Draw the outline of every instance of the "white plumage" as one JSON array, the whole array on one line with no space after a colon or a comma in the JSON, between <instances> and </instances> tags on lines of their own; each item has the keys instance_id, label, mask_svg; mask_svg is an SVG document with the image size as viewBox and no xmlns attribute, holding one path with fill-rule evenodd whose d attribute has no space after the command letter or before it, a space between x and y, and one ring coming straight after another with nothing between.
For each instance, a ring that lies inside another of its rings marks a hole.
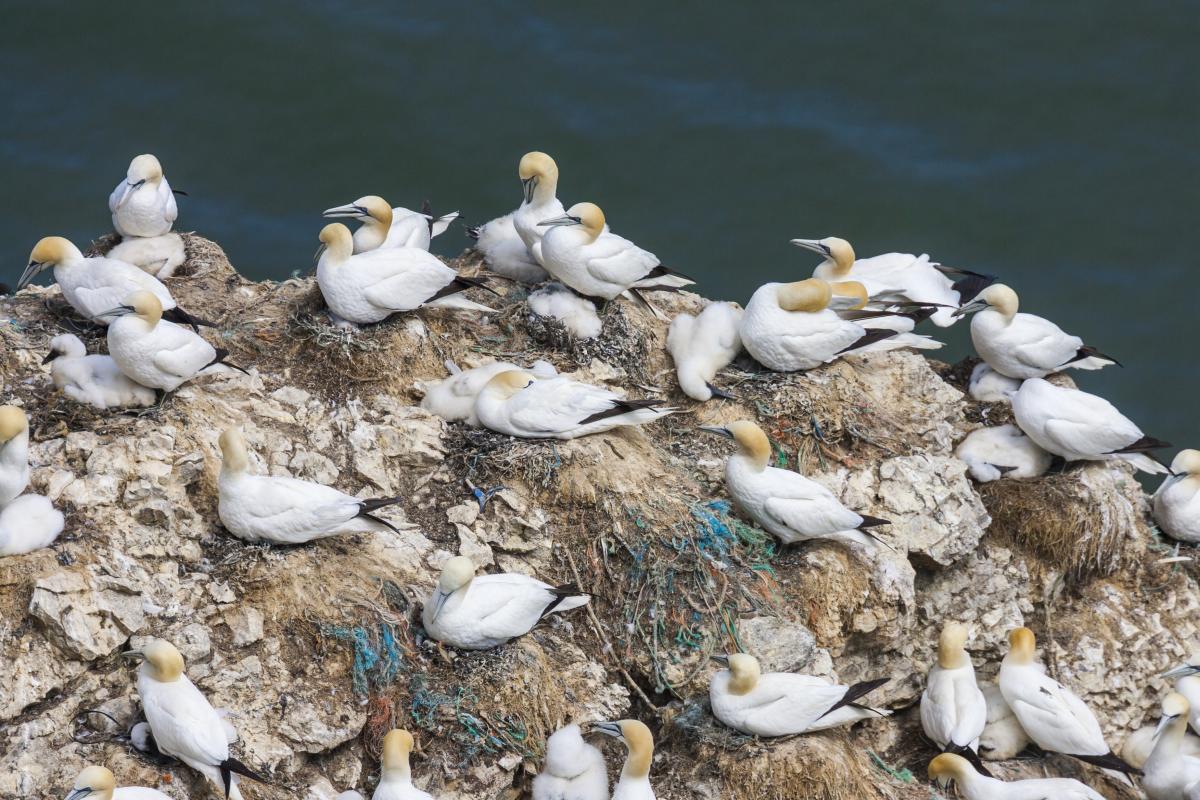
<instances>
[{"instance_id":1,"label":"white plumage","mask_svg":"<svg viewBox=\"0 0 1200 800\"><path fill-rule=\"evenodd\" d=\"M138 292L126 298L114 312L119 315L108 327L107 339L110 356L125 375L142 386L172 391L218 360L218 352L198 334L187 328L161 319L162 310L155 295L147 292Z\"/></svg>"},{"instance_id":2,"label":"white plumage","mask_svg":"<svg viewBox=\"0 0 1200 800\"><path fill-rule=\"evenodd\" d=\"M626 719L618 722L603 722L595 724L593 730L621 739L627 747L627 755L619 778L612 795L612 800L655 800L655 794L649 779L649 773L653 761L654 745L652 733L645 724L637 720Z\"/></svg>"},{"instance_id":3,"label":"white plumage","mask_svg":"<svg viewBox=\"0 0 1200 800\"><path fill-rule=\"evenodd\" d=\"M1184 753L1182 748L1188 725L1189 703L1180 693L1169 693L1162 702L1162 714L1157 730L1158 737L1143 767L1144 774L1141 783L1143 789L1150 800L1184 800L1184 794L1188 787L1200 780L1200 760Z\"/></svg>"},{"instance_id":4,"label":"white plumage","mask_svg":"<svg viewBox=\"0 0 1200 800\"><path fill-rule=\"evenodd\" d=\"M981 690L987 704L987 721L979 740L979 753L982 758L993 761L1004 761L1014 757L1028 746L1030 740L1016 717L1006 703L998 686L994 684L982 684Z\"/></svg>"},{"instance_id":5,"label":"white plumage","mask_svg":"<svg viewBox=\"0 0 1200 800\"><path fill-rule=\"evenodd\" d=\"M518 172L523 192L523 202L511 216L516 233L536 259L537 247L542 241L545 229L539 226L545 220L561 216L565 209L556 196L559 171L553 158L542 152L534 151L524 155L519 163Z\"/></svg>"},{"instance_id":6,"label":"white plumage","mask_svg":"<svg viewBox=\"0 0 1200 800\"><path fill-rule=\"evenodd\" d=\"M0 506L4 506L22 493L29 484L30 472L28 453L29 433L27 415L23 409L10 405L0 406Z\"/></svg>"},{"instance_id":7,"label":"white plumage","mask_svg":"<svg viewBox=\"0 0 1200 800\"><path fill-rule=\"evenodd\" d=\"M542 317L552 318L562 323L569 333L577 339L586 340L598 337L602 330L602 322L598 314L594 303L558 283L550 283L529 294L527 301L532 312Z\"/></svg>"},{"instance_id":8,"label":"white plumage","mask_svg":"<svg viewBox=\"0 0 1200 800\"><path fill-rule=\"evenodd\" d=\"M547 739L545 762L541 773L534 779L532 787L532 800L608 800L608 778L606 762L600 750L584 741L578 724L570 724L559 729Z\"/></svg>"},{"instance_id":9,"label":"white plumage","mask_svg":"<svg viewBox=\"0 0 1200 800\"><path fill-rule=\"evenodd\" d=\"M384 736L381 770L381 779L372 796L372 800L435 800L430 794L415 787L412 782L409 759L410 754L414 746L414 739L408 731L401 729L393 729Z\"/></svg>"},{"instance_id":10,"label":"white plumage","mask_svg":"<svg viewBox=\"0 0 1200 800\"><path fill-rule=\"evenodd\" d=\"M53 543L65 527L63 514L53 507L49 499L38 494L26 494L16 498L0 509L0 556L24 554L46 547Z\"/></svg>"},{"instance_id":11,"label":"white plumage","mask_svg":"<svg viewBox=\"0 0 1200 800\"><path fill-rule=\"evenodd\" d=\"M1200 541L1200 450L1186 449L1180 451L1172 461L1171 470L1174 474L1165 479L1153 496L1153 517L1159 528L1176 540L1192 543Z\"/></svg>"},{"instance_id":12,"label":"white plumage","mask_svg":"<svg viewBox=\"0 0 1200 800\"><path fill-rule=\"evenodd\" d=\"M972 477L980 483L994 481L1003 477L1014 478L1026 478L1037 477L1045 473L1052 461L1051 455L1042 449L1014 425L1006 424L998 426L981 428L971 432L955 449L955 456L966 464Z\"/></svg>"},{"instance_id":13,"label":"white plumage","mask_svg":"<svg viewBox=\"0 0 1200 800\"><path fill-rule=\"evenodd\" d=\"M917 324L929 318L934 308L916 307L908 303L872 303L865 286L857 281L842 281L830 284L833 296L828 307L837 312L842 319L855 323L868 330L889 330L895 332L895 336L889 338L889 347L909 347L914 349L933 350L942 348L945 344L929 336L913 333Z\"/></svg>"},{"instance_id":14,"label":"white plumage","mask_svg":"<svg viewBox=\"0 0 1200 800\"><path fill-rule=\"evenodd\" d=\"M88 355L82 340L71 334L62 334L51 339L50 366L51 378L55 387L77 402L99 409L151 406L155 401L155 391L139 384L127 377L109 355L96 354Z\"/></svg>"},{"instance_id":15,"label":"white plumage","mask_svg":"<svg viewBox=\"0 0 1200 800\"><path fill-rule=\"evenodd\" d=\"M67 795L67 800L172 800L169 796L152 788L142 787L116 787L115 778L110 770L101 766L88 766L79 773L71 793Z\"/></svg>"},{"instance_id":16,"label":"white plumage","mask_svg":"<svg viewBox=\"0 0 1200 800\"><path fill-rule=\"evenodd\" d=\"M734 360L741 351L742 347L739 329L743 313L736 305L726 302L714 302L706 306L697 317L683 312L672 319L667 336L667 349L673 359L680 388L691 398L703 402L714 397L713 381L717 373ZM729 396L725 392L718 390L721 396Z\"/></svg>"},{"instance_id":17,"label":"white plumage","mask_svg":"<svg viewBox=\"0 0 1200 800\"><path fill-rule=\"evenodd\" d=\"M964 647L968 636L966 627L957 623L947 623L941 632L937 660L929 672L920 703L920 717L925 734L943 750L958 751L967 748L978 752L980 738L987 721L987 702L977 684L973 664Z\"/></svg>"},{"instance_id":18,"label":"white plumage","mask_svg":"<svg viewBox=\"0 0 1200 800\"><path fill-rule=\"evenodd\" d=\"M422 408L450 422L463 420L472 426L479 427L479 420L475 413L475 402L483 387L497 374L507 371L522 370L520 366L506 361L494 361L466 370L459 369L453 362L447 361L446 365L451 375L443 380L425 383L423 387L425 393L421 403ZM538 378L551 378L557 374L555 367L546 361L537 360L527 370Z\"/></svg>"},{"instance_id":19,"label":"white plumage","mask_svg":"<svg viewBox=\"0 0 1200 800\"><path fill-rule=\"evenodd\" d=\"M106 258L132 264L147 273L161 279L171 277L175 271L186 259L186 253L182 237L177 233L171 232L159 236L149 237L130 237L124 239L108 251Z\"/></svg>"},{"instance_id":20,"label":"white plumage","mask_svg":"<svg viewBox=\"0 0 1200 800\"><path fill-rule=\"evenodd\" d=\"M1001 402L1011 404L1012 397L1020 388L1022 381L1005 376L994 370L984 361L975 366L969 379L968 392L973 399L980 402Z\"/></svg>"},{"instance_id":21,"label":"white plumage","mask_svg":"<svg viewBox=\"0 0 1200 800\"><path fill-rule=\"evenodd\" d=\"M457 211L435 218L429 214L410 210L403 207L392 207L380 196L364 196L350 204L328 209L322 213L327 218L352 218L362 223L352 236L354 254L380 249L409 247L428 251L432 239L444 232L459 215Z\"/></svg>"},{"instance_id":22,"label":"white plumage","mask_svg":"<svg viewBox=\"0 0 1200 800\"><path fill-rule=\"evenodd\" d=\"M943 786L953 781L965 800L1106 800L1103 796L1084 784L1074 779L1058 778L1027 779L1007 782L980 774L961 756L950 754L941 754L930 763L930 775Z\"/></svg>"},{"instance_id":23,"label":"white plumage","mask_svg":"<svg viewBox=\"0 0 1200 800\"><path fill-rule=\"evenodd\" d=\"M536 260L517 232L513 222L513 213L492 220L476 228L467 231L475 240L474 248L483 256L489 270L524 284L536 284L546 280L550 276Z\"/></svg>"},{"instance_id":24,"label":"white plumage","mask_svg":"<svg viewBox=\"0 0 1200 800\"><path fill-rule=\"evenodd\" d=\"M117 184L108 199L114 229L124 237L148 237L159 236L170 231L178 213L176 200L159 162L152 154L142 154L132 160L128 169L126 179Z\"/></svg>"},{"instance_id":25,"label":"white plumage","mask_svg":"<svg viewBox=\"0 0 1200 800\"><path fill-rule=\"evenodd\" d=\"M1121 757L1132 766L1140 769L1144 767L1145 763L1159 738L1159 733L1156 725L1146 725L1127 736L1121 747ZM1183 738L1180 744L1180 751L1185 757L1200 758L1200 737L1189 731ZM1195 713L1194 705L1191 713Z\"/></svg>"}]
</instances>

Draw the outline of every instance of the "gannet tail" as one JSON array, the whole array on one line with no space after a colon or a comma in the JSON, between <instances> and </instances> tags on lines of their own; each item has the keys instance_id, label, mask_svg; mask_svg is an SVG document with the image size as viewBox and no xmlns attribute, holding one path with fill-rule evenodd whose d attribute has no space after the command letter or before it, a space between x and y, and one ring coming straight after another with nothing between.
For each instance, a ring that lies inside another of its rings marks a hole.
<instances>
[{"instance_id":1,"label":"gannet tail","mask_svg":"<svg viewBox=\"0 0 1200 800\"><path fill-rule=\"evenodd\" d=\"M1103 755L1087 755L1067 754L1076 759L1105 769L1121 773L1127 776L1132 775L1141 775L1142 771L1132 766L1115 754L1110 751Z\"/></svg>"},{"instance_id":2,"label":"gannet tail","mask_svg":"<svg viewBox=\"0 0 1200 800\"><path fill-rule=\"evenodd\" d=\"M869 329L863 337L836 353L836 355L841 355L869 347L885 340L893 338L897 335L896 331L888 329Z\"/></svg>"},{"instance_id":3,"label":"gannet tail","mask_svg":"<svg viewBox=\"0 0 1200 800\"><path fill-rule=\"evenodd\" d=\"M1172 447L1169 443L1151 436L1143 436L1142 438L1124 448L1107 453L1107 455L1113 455L1130 462L1138 469L1153 474L1166 474L1170 471L1167 466L1159 462L1152 454L1153 450Z\"/></svg>"},{"instance_id":4,"label":"gannet tail","mask_svg":"<svg viewBox=\"0 0 1200 800\"><path fill-rule=\"evenodd\" d=\"M695 284L695 280L664 265L660 264L654 268L641 279L632 284L633 288L648 290L677 290L683 287Z\"/></svg>"},{"instance_id":5,"label":"gannet tail","mask_svg":"<svg viewBox=\"0 0 1200 800\"><path fill-rule=\"evenodd\" d=\"M891 678L880 678L851 685L841 699L840 699L817 719L820 719L845 706L852 706L862 708L883 715L887 713L859 706L855 701L888 682Z\"/></svg>"},{"instance_id":6,"label":"gannet tail","mask_svg":"<svg viewBox=\"0 0 1200 800\"><path fill-rule=\"evenodd\" d=\"M978 294L997 280L996 276L976 272L961 268L948 267L940 264L932 264L937 270L948 277L956 278L951 288L959 295L961 305L973 300Z\"/></svg>"},{"instance_id":7,"label":"gannet tail","mask_svg":"<svg viewBox=\"0 0 1200 800\"><path fill-rule=\"evenodd\" d=\"M391 523L371 513L379 509L399 502L403 498L399 497L393 497L391 498L383 498L363 500L359 503L360 510L357 516L374 522L391 530L399 534L399 530Z\"/></svg>"},{"instance_id":8,"label":"gannet tail","mask_svg":"<svg viewBox=\"0 0 1200 800\"><path fill-rule=\"evenodd\" d=\"M890 341L895 343L897 349L901 347L909 347L914 349L931 350L939 349L943 347L944 343L927 335L910 333L900 333Z\"/></svg>"},{"instance_id":9,"label":"gannet tail","mask_svg":"<svg viewBox=\"0 0 1200 800\"><path fill-rule=\"evenodd\" d=\"M229 351L221 348L215 348L216 357L211 362L204 367L204 369L219 364L239 371L247 375L251 374L244 368L235 364L225 360L229 354Z\"/></svg>"},{"instance_id":10,"label":"gannet tail","mask_svg":"<svg viewBox=\"0 0 1200 800\"><path fill-rule=\"evenodd\" d=\"M177 305L175 308L164 311L162 316L169 321L180 324L186 325L197 331L199 326L216 328L217 324L199 317L194 316L185 311Z\"/></svg>"},{"instance_id":11,"label":"gannet tail","mask_svg":"<svg viewBox=\"0 0 1200 800\"><path fill-rule=\"evenodd\" d=\"M649 309L656 318L662 321L669 321L671 318L658 308L641 294L639 290L631 287L622 293L625 296Z\"/></svg>"},{"instance_id":12,"label":"gannet tail","mask_svg":"<svg viewBox=\"0 0 1200 800\"><path fill-rule=\"evenodd\" d=\"M645 409L659 411L663 401L655 399L632 400L624 399L614 399L611 407L602 411L593 414L579 421L579 425L585 425L608 418Z\"/></svg>"},{"instance_id":13,"label":"gannet tail","mask_svg":"<svg viewBox=\"0 0 1200 800\"><path fill-rule=\"evenodd\" d=\"M231 757L224 760L219 766L220 773L226 797L230 797L231 788L233 788L233 774L242 775L263 784L269 784L266 778L255 772L237 759Z\"/></svg>"},{"instance_id":14,"label":"gannet tail","mask_svg":"<svg viewBox=\"0 0 1200 800\"><path fill-rule=\"evenodd\" d=\"M550 590L554 598L541 613L540 617L543 618L552 613L570 610L585 605L590 601L592 595L580 591L578 587L573 584L565 584Z\"/></svg>"},{"instance_id":15,"label":"gannet tail","mask_svg":"<svg viewBox=\"0 0 1200 800\"><path fill-rule=\"evenodd\" d=\"M1117 359L1102 353L1092 347L1085 345L1079 349L1073 358L1061 366L1086 370L1098 370L1110 365L1123 366Z\"/></svg>"},{"instance_id":16,"label":"gannet tail","mask_svg":"<svg viewBox=\"0 0 1200 800\"><path fill-rule=\"evenodd\" d=\"M944 748L943 752L959 755L968 761L975 769L978 773L988 777L994 777L983 763L977 752L973 750L968 746L955 744L951 742Z\"/></svg>"}]
</instances>

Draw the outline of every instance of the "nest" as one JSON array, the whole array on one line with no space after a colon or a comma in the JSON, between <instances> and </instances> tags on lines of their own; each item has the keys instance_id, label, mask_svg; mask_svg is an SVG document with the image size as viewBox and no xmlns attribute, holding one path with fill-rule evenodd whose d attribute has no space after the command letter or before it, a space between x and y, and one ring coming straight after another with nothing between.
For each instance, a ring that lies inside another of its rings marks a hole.
<instances>
[{"instance_id":1,"label":"nest","mask_svg":"<svg viewBox=\"0 0 1200 800\"><path fill-rule=\"evenodd\" d=\"M546 489L555 485L563 459L554 440L523 440L483 428L476 428L462 423L449 426L446 441L447 459L454 472L477 483L497 485L505 480L518 479L531 487Z\"/></svg>"},{"instance_id":2,"label":"nest","mask_svg":"<svg viewBox=\"0 0 1200 800\"><path fill-rule=\"evenodd\" d=\"M566 329L565 325L556 319L533 314L525 303L515 307L509 318L521 317L525 331L538 351L550 350L562 353L577 367L584 367L598 359L621 369L636 383L648 383L646 370L651 342L646 333L630 321L621 301L610 301L600 313L602 328L600 336L593 339L578 339Z\"/></svg>"}]
</instances>

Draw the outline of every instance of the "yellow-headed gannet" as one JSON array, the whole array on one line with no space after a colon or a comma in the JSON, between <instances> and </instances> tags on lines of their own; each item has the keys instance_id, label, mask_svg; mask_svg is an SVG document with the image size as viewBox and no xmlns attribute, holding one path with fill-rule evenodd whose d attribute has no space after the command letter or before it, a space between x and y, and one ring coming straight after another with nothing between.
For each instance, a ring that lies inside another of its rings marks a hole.
<instances>
[{"instance_id":1,"label":"yellow-headed gannet","mask_svg":"<svg viewBox=\"0 0 1200 800\"><path fill-rule=\"evenodd\" d=\"M1006 285L995 284L983 290L976 299L953 313L959 316L978 311L970 325L972 342L979 356L998 373L1016 379L1040 378L1068 368L1088 370L1096 370L1119 362L1087 346L1080 338L1066 333L1052 322L1036 315L1018 312L1019 302L1017 293Z\"/></svg>"},{"instance_id":2,"label":"yellow-headed gannet","mask_svg":"<svg viewBox=\"0 0 1200 800\"><path fill-rule=\"evenodd\" d=\"M962 755L983 771L977 754L980 739L987 721L987 702L977 684L974 667L965 647L969 634L967 627L959 622L947 622L943 627L939 638L937 661L928 674L927 682L920 701L920 715L924 733L943 751Z\"/></svg>"},{"instance_id":3,"label":"yellow-headed gannet","mask_svg":"<svg viewBox=\"0 0 1200 800\"><path fill-rule=\"evenodd\" d=\"M372 800L433 800L432 795L415 787L412 782L409 758L414 746L414 739L408 731L401 729L393 729L386 734L383 741L381 772L381 779L372 796Z\"/></svg>"},{"instance_id":4,"label":"yellow-headed gannet","mask_svg":"<svg viewBox=\"0 0 1200 800\"><path fill-rule=\"evenodd\" d=\"M857 513L846 508L828 489L794 472L770 466L771 446L766 434L752 421L738 421L722 427L700 427L705 431L733 439L738 443L738 452L727 459L725 473L726 487L737 505L756 522L786 544L817 539L829 539L871 546L879 540L867 529L889 523L885 520Z\"/></svg>"},{"instance_id":5,"label":"yellow-headed gannet","mask_svg":"<svg viewBox=\"0 0 1200 800\"><path fill-rule=\"evenodd\" d=\"M982 758L992 761L1005 761L1014 757L1028 746L1030 741L1019 721L1006 703L998 686L990 683L982 685L981 690L987 703L987 722L980 737L978 752Z\"/></svg>"},{"instance_id":6,"label":"yellow-headed gannet","mask_svg":"<svg viewBox=\"0 0 1200 800\"><path fill-rule=\"evenodd\" d=\"M525 154L519 162L518 171L523 193L523 202L512 215L513 225L519 237L538 261L536 246L541 245L546 230L538 225L548 219L562 216L565 208L556 196L559 171L553 158L542 152L534 151Z\"/></svg>"},{"instance_id":7,"label":"yellow-headed gannet","mask_svg":"<svg viewBox=\"0 0 1200 800\"><path fill-rule=\"evenodd\" d=\"M1005 700L1032 741L1044 750L1060 753L1111 770L1127 773L1137 772L1113 753L1106 743L1096 717L1082 700L1059 682L1045 674L1043 665L1035 661L1036 637L1030 629L1022 627L1009 632L1010 650L1003 660L999 673L998 684Z\"/></svg>"},{"instance_id":8,"label":"yellow-headed gannet","mask_svg":"<svg viewBox=\"0 0 1200 800\"><path fill-rule=\"evenodd\" d=\"M93 765L83 769L76 779L72 790L67 796L66 800L172 800L170 796L152 788L140 787L125 787L117 788L114 774L107 767Z\"/></svg>"},{"instance_id":9,"label":"yellow-headed gannet","mask_svg":"<svg viewBox=\"0 0 1200 800\"><path fill-rule=\"evenodd\" d=\"M380 322L395 313L414 310L425 305L439 305L488 312L493 309L454 295L483 283L472 279L464 278L427 251L410 247L378 249L354 255L352 238L348 228L340 223L332 223L321 229L320 240L324 247L317 266L318 283L327 305L341 319L357 324Z\"/></svg>"},{"instance_id":10,"label":"yellow-headed gannet","mask_svg":"<svg viewBox=\"0 0 1200 800\"><path fill-rule=\"evenodd\" d=\"M929 766L929 776L943 788L953 782L966 800L1106 800L1103 796L1084 784L1074 779L1058 778L1029 779L1007 782L979 774L965 758L954 754L941 754L933 759Z\"/></svg>"},{"instance_id":11,"label":"yellow-headed gannet","mask_svg":"<svg viewBox=\"0 0 1200 800\"><path fill-rule=\"evenodd\" d=\"M182 237L177 233L174 232L152 237L132 237L124 239L108 251L105 257L135 265L140 269L160 279L171 277L179 266L186 260L186 253Z\"/></svg>"},{"instance_id":12,"label":"yellow-headed gannet","mask_svg":"<svg viewBox=\"0 0 1200 800\"><path fill-rule=\"evenodd\" d=\"M530 439L572 439L624 426L646 424L674 413L676 409L660 407L661 401L648 399L640 400L625 399L607 389L561 376L537 380L533 374L522 371L501 372L491 378L476 398L475 413L481 425L499 433Z\"/></svg>"},{"instance_id":13,"label":"yellow-headed gannet","mask_svg":"<svg viewBox=\"0 0 1200 800\"><path fill-rule=\"evenodd\" d=\"M1193 449L1184 449L1177 454L1171 464L1171 475L1165 479L1153 496L1153 517L1159 528L1176 540L1188 542L1200 542L1200 451Z\"/></svg>"},{"instance_id":14,"label":"yellow-headed gannet","mask_svg":"<svg viewBox=\"0 0 1200 800\"><path fill-rule=\"evenodd\" d=\"M972 477L980 483L997 480L1002 477L1017 478L1028 478L1042 476L1051 465L1052 457L1011 423L998 426L978 429L970 433L955 449L955 456L966 464Z\"/></svg>"},{"instance_id":15,"label":"yellow-headed gannet","mask_svg":"<svg viewBox=\"0 0 1200 800\"><path fill-rule=\"evenodd\" d=\"M548 614L570 610L586 604L591 597L571 585L554 587L534 578L516 573L491 574L476 576L474 563L464 555L446 561L438 582L423 610L422 619L426 631L431 638L458 648L476 650L493 648L527 633Z\"/></svg>"},{"instance_id":16,"label":"yellow-headed gannet","mask_svg":"<svg viewBox=\"0 0 1200 800\"><path fill-rule=\"evenodd\" d=\"M432 238L444 232L459 215L457 211L437 218L425 212L417 212L401 207L392 207L381 197L372 195L362 197L349 204L328 209L323 212L325 218L349 218L357 220L363 224L353 233L353 252L356 254L382 248L413 247L428 251Z\"/></svg>"},{"instance_id":17,"label":"yellow-headed gannet","mask_svg":"<svg viewBox=\"0 0 1200 800\"><path fill-rule=\"evenodd\" d=\"M818 677L792 673L762 673L759 661L752 654L736 653L725 656L713 656L714 660L726 665L727 669L717 671L710 677L710 703L714 716L726 726L751 735L770 737L806 733L854 723L863 719L886 716L891 712L867 708L856 701L886 683L888 679L877 679L848 686L835 684Z\"/></svg>"},{"instance_id":18,"label":"yellow-headed gannet","mask_svg":"<svg viewBox=\"0 0 1200 800\"><path fill-rule=\"evenodd\" d=\"M30 472L28 457L29 429L28 417L23 409L10 405L0 406L0 506L7 504L23 492L30 482Z\"/></svg>"},{"instance_id":19,"label":"yellow-headed gannet","mask_svg":"<svg viewBox=\"0 0 1200 800\"><path fill-rule=\"evenodd\" d=\"M466 234L475 241L474 249L482 255L489 269L496 273L521 283L530 284L540 283L548 278L548 274L535 258L517 232L513 222L514 212L494 219L482 225L468 228Z\"/></svg>"},{"instance_id":20,"label":"yellow-headed gannet","mask_svg":"<svg viewBox=\"0 0 1200 800\"><path fill-rule=\"evenodd\" d=\"M114 229L124 237L148 237L159 236L170 231L178 212L175 198L158 159L149 153L134 157L130 163L125 180L119 182L110 195L109 204Z\"/></svg>"},{"instance_id":21,"label":"yellow-headed gannet","mask_svg":"<svg viewBox=\"0 0 1200 800\"><path fill-rule=\"evenodd\" d=\"M667 337L667 349L675 364L677 377L681 390L693 399L703 402L715 397L734 399L729 393L713 385L716 374L734 360L741 351L742 347L739 329L743 311L734 304L726 302L712 302L696 316L682 312L671 321Z\"/></svg>"},{"instance_id":22,"label":"yellow-headed gannet","mask_svg":"<svg viewBox=\"0 0 1200 800\"><path fill-rule=\"evenodd\" d=\"M48 546L56 540L64 526L64 515L53 507L49 499L38 494L27 494L18 497L6 504L0 511L0 556L24 554Z\"/></svg>"},{"instance_id":23,"label":"yellow-headed gannet","mask_svg":"<svg viewBox=\"0 0 1200 800\"><path fill-rule=\"evenodd\" d=\"M237 537L250 542L266 541L288 544L297 544L340 534L397 530L392 524L372 513L379 509L399 502L401 498L361 499L324 485L293 478L251 475L245 440L239 428L229 428L220 435L219 442L222 454L222 465L218 483L219 495L218 514L225 527Z\"/></svg>"},{"instance_id":24,"label":"yellow-headed gannet","mask_svg":"<svg viewBox=\"0 0 1200 800\"><path fill-rule=\"evenodd\" d=\"M1193 730L1200 734L1200 652L1193 652L1188 661L1181 665L1164 673L1161 677L1166 678L1176 678L1175 691L1182 695L1188 702L1190 706L1190 723Z\"/></svg>"},{"instance_id":25,"label":"yellow-headed gannet","mask_svg":"<svg viewBox=\"0 0 1200 800\"><path fill-rule=\"evenodd\" d=\"M52 338L50 352L42 362L50 364L51 378L55 387L77 402L99 409L151 406L156 401L155 390L141 385L125 376L110 355L96 354L88 355L82 341L74 334L63 334Z\"/></svg>"},{"instance_id":26,"label":"yellow-headed gannet","mask_svg":"<svg viewBox=\"0 0 1200 800\"><path fill-rule=\"evenodd\" d=\"M577 339L586 340L598 337L602 330L602 322L592 301L576 293L560 283L552 282L529 294L527 301L531 311L540 317L551 318L561 322L568 332Z\"/></svg>"},{"instance_id":27,"label":"yellow-headed gannet","mask_svg":"<svg viewBox=\"0 0 1200 800\"><path fill-rule=\"evenodd\" d=\"M1189 703L1183 695L1174 692L1167 695L1162 702L1162 713L1156 731L1156 741L1143 767L1142 787L1150 800L1183 800L1185 789L1200 780L1200 760L1183 753L1182 746L1188 729Z\"/></svg>"},{"instance_id":28,"label":"yellow-headed gannet","mask_svg":"<svg viewBox=\"0 0 1200 800\"><path fill-rule=\"evenodd\" d=\"M265 780L238 760L230 756L226 725L204 696L184 673L185 664L182 656L172 644L162 639L152 639L140 649L127 651L122 655L143 661L138 669L137 690L158 751L176 758L203 775L232 800L243 800L237 785L237 776L242 775L258 781Z\"/></svg>"},{"instance_id":29,"label":"yellow-headed gannet","mask_svg":"<svg viewBox=\"0 0 1200 800\"><path fill-rule=\"evenodd\" d=\"M869 330L893 330L897 335L888 339L890 345L932 350L942 348L944 343L926 335L913 333L916 325L930 318L936 308L905 303L897 304L885 304L878 308L869 307L870 299L864 285L857 281L843 281L830 284L832 295L829 307L844 319L856 323Z\"/></svg>"},{"instance_id":30,"label":"yellow-headed gannet","mask_svg":"<svg viewBox=\"0 0 1200 800\"><path fill-rule=\"evenodd\" d=\"M593 725L592 730L623 740L627 748L627 754L620 777L612 795L612 800L655 800L655 795L648 778L653 759L654 747L653 735L645 724L636 720L627 719L614 722L600 722Z\"/></svg>"},{"instance_id":31,"label":"yellow-headed gannet","mask_svg":"<svg viewBox=\"0 0 1200 800\"><path fill-rule=\"evenodd\" d=\"M980 402L996 402L1011 403L1012 396L1019 390L1022 381L1005 376L994 370L985 362L981 362L974 367L969 380L968 393L973 399Z\"/></svg>"},{"instance_id":32,"label":"yellow-headed gannet","mask_svg":"<svg viewBox=\"0 0 1200 800\"><path fill-rule=\"evenodd\" d=\"M503 361L495 361L465 370L461 369L450 360L445 363L451 375L441 381L425 382L423 388L425 393L421 403L422 408L448 421L466 421L470 426L479 427L479 420L475 413L475 403L479 394L492 377L502 372L522 370L518 365ZM539 378L550 378L558 375L555 366L543 360L537 360L527 370Z\"/></svg>"},{"instance_id":33,"label":"yellow-headed gannet","mask_svg":"<svg viewBox=\"0 0 1200 800\"><path fill-rule=\"evenodd\" d=\"M541 772L532 783L532 800L609 800L607 765L602 754L597 748L583 741L580 727L574 723L559 729L547 739L545 763Z\"/></svg>"},{"instance_id":34,"label":"yellow-headed gannet","mask_svg":"<svg viewBox=\"0 0 1200 800\"><path fill-rule=\"evenodd\" d=\"M948 327L958 319L953 314L959 306L972 299L995 278L970 271L945 267L931 260L927 254L890 253L859 260L849 242L836 236L818 240L794 239L790 243L815 253L824 259L814 270L813 276L832 282L854 280L864 284L872 300L879 302L910 302L942 306L930 317L938 327Z\"/></svg>"},{"instance_id":35,"label":"yellow-headed gannet","mask_svg":"<svg viewBox=\"0 0 1200 800\"><path fill-rule=\"evenodd\" d=\"M1165 442L1146 435L1134 424L1105 399L1076 389L1055 386L1042 378L1027 379L1012 399L1014 416L1017 424L1025 434L1043 449L1068 461L1126 459L1138 469L1152 473L1165 473L1169 470L1150 455L1153 450L1171 446Z\"/></svg>"},{"instance_id":36,"label":"yellow-headed gannet","mask_svg":"<svg viewBox=\"0 0 1200 800\"><path fill-rule=\"evenodd\" d=\"M1159 730L1157 725L1146 725L1127 736L1121 747L1121 757L1132 766L1142 769L1159 738ZM1180 751L1185 757L1200 758L1200 737L1190 731L1185 734L1180 744ZM1191 709L1190 714L1195 715L1196 711L1195 706L1189 703Z\"/></svg>"}]
</instances>

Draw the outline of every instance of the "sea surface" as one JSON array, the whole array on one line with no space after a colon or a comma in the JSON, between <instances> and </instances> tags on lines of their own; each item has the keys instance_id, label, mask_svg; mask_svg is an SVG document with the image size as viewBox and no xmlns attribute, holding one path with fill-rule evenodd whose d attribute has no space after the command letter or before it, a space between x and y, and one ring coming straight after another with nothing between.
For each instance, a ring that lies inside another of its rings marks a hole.
<instances>
[{"instance_id":1,"label":"sea surface","mask_svg":"<svg viewBox=\"0 0 1200 800\"><path fill-rule=\"evenodd\" d=\"M1200 448L1197 425L1200 167L1200 10L1198 2L1047 2L631 3L289 1L203 3L7 2L0 40L0 85L6 112L0 131L0 279L14 283L38 237L58 233L83 244L110 228L106 199L134 154L155 152L181 197L179 226L218 240L241 271L255 278L281 278L310 271L323 209L373 193L414 209L426 198L439 213L457 209L472 224L509 211L520 201L516 162L528 149L546 150L561 166L560 198L601 204L612 227L697 279L703 295L744 301L761 282L808 277L816 259L788 244L790 237L844 236L863 257L889 251L929 252L937 261L998 274L1021 293L1023 309L1047 316L1126 365L1080 376L1081 387L1107 397L1152 435ZM965 324L945 334L949 361L970 353ZM454 255L469 243L459 226L436 241L436 252Z\"/></svg>"}]
</instances>

